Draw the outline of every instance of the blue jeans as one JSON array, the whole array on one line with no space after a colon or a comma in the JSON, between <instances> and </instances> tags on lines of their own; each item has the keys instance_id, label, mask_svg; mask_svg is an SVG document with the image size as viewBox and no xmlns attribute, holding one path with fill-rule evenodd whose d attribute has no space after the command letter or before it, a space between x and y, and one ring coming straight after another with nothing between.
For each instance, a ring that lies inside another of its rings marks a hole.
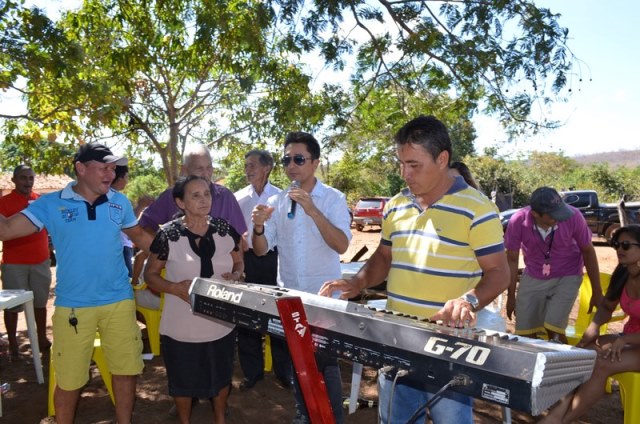
<instances>
[{"instance_id":1,"label":"blue jeans","mask_svg":"<svg viewBox=\"0 0 640 424\"><path fill-rule=\"evenodd\" d=\"M393 390L393 378L381 373L378 378L379 414L381 424L406 424L418 408L423 407L428 400L432 398L434 393L418 389L398 382ZM472 398L450 390L441 394L439 399L429 408L433 424L447 424L451 423L462 424L473 424ZM415 423L421 423L425 422L424 408ZM389 402L393 400L390 420L389 418Z\"/></svg>"},{"instance_id":2,"label":"blue jeans","mask_svg":"<svg viewBox=\"0 0 640 424\"><path fill-rule=\"evenodd\" d=\"M339 366L336 358L326 357L320 355L316 355L316 359L319 371L323 374L324 379L336 424L342 424L344 420L342 406L342 383ZM296 375L294 379L294 395L296 403L296 415L292 424L308 424L310 421L299 383Z\"/></svg>"}]
</instances>

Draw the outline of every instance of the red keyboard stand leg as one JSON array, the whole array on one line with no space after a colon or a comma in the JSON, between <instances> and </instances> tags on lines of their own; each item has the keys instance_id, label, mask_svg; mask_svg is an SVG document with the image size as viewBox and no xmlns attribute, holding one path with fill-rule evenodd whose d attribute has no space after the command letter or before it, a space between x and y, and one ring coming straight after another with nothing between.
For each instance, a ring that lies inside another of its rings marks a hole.
<instances>
[{"instance_id":1,"label":"red keyboard stand leg","mask_svg":"<svg viewBox=\"0 0 640 424\"><path fill-rule=\"evenodd\" d=\"M318 369L315 359L311 333L301 299L297 297L288 297L275 300L283 327L287 343L311 423L316 424L334 424L335 422L324 379Z\"/></svg>"}]
</instances>

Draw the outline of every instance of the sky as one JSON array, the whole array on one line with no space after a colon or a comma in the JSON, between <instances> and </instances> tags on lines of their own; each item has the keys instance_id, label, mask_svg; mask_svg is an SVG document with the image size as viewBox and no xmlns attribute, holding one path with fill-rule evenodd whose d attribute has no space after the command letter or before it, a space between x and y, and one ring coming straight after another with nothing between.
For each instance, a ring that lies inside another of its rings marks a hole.
<instances>
[{"instance_id":1,"label":"sky","mask_svg":"<svg viewBox=\"0 0 640 424\"><path fill-rule=\"evenodd\" d=\"M551 118L562 123L561 127L536 136L523 137L513 143L507 143L504 132L493 118L480 115L474 119L478 137L475 143L476 152L481 154L485 147L497 147L501 154L509 157L535 150L561 152L568 156L576 156L601 152L640 150L640 136L634 125L640 114L640 49L637 44L640 39L640 25L637 20L640 15L640 3L635 0L614 0L610 1L580 0L537 0L536 5L550 8L552 12L561 14L560 25L569 29L569 47L578 59L579 68L575 68L570 79L572 93L567 103L556 103L547 114ZM55 9L81 3L76 0L32 0L31 3L46 7L50 16L56 13ZM11 102L3 101L3 109Z\"/></svg>"},{"instance_id":2,"label":"sky","mask_svg":"<svg viewBox=\"0 0 640 424\"><path fill-rule=\"evenodd\" d=\"M640 39L640 2L632 0L609 1L581 0L536 1L536 5L549 8L555 13L560 13L560 25L569 29L569 47L581 62L581 72L575 68L572 85L572 95L567 103L557 103L552 110L551 117L565 124L561 127L543 135L520 140L513 144L501 145L500 152L506 154L532 150L562 152L567 156L640 149L640 134L637 130L636 120L640 119L640 49L637 44ZM481 117L474 120L479 138L475 142L476 152L481 153L484 147L495 146L505 139L503 132L492 119Z\"/></svg>"}]
</instances>

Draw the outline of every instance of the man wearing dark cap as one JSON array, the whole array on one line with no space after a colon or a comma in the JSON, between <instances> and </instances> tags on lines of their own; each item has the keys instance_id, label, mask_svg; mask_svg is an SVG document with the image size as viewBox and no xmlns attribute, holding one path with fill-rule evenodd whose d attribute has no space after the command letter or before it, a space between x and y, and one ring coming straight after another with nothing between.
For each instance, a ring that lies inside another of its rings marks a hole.
<instances>
[{"instance_id":1,"label":"man wearing dark cap","mask_svg":"<svg viewBox=\"0 0 640 424\"><path fill-rule=\"evenodd\" d=\"M540 187L531 194L530 206L523 208L514 214L510 220L505 235L505 244L511 275L511 283L508 292L507 315L510 320L515 313L516 319L516 334L534 338L546 332L549 340L559 340L566 344L565 330L570 312L575 301L583 278L583 267L585 267L592 286L591 308L598 305L603 296L600 285L599 270L596 254L591 241L592 234L582 214L575 208L565 203L557 191L549 187ZM521 276L516 298L516 287L518 276L519 253L521 249L523 253L525 267Z\"/></svg>"},{"instance_id":2,"label":"man wearing dark cap","mask_svg":"<svg viewBox=\"0 0 640 424\"><path fill-rule=\"evenodd\" d=\"M25 236L46 228L56 248L58 261L56 288L55 311L52 318L54 342L52 348L53 363L56 370L56 385L54 399L57 424L73 423L81 388L87 383L96 330L100 333L101 344L111 370L117 423L130 423L135 399L136 376L143 370L140 330L136 322L133 292L122 256L120 232L125 232L140 248L147 249L152 238L139 227L131 205L125 196L111 189L117 164L126 164L126 158L116 156L104 145L92 143L82 145L74 157L74 169L78 179L60 191L43 195L24 210L8 219L0 215L0 241Z\"/></svg>"}]
</instances>

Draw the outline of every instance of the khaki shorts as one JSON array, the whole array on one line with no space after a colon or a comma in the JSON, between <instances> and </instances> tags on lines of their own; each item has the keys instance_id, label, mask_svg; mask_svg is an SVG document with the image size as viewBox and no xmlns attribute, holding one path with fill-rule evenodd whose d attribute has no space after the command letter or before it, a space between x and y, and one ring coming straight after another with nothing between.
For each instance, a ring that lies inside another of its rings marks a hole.
<instances>
[{"instance_id":1,"label":"khaki shorts","mask_svg":"<svg viewBox=\"0 0 640 424\"><path fill-rule=\"evenodd\" d=\"M49 296L50 287L52 281L50 265L50 260L48 259L38 264L8 264L4 263L0 266L3 289L22 290L32 291L34 298L34 308L46 308ZM12 312L20 312L24 309L20 306L9 310Z\"/></svg>"},{"instance_id":2,"label":"khaki shorts","mask_svg":"<svg viewBox=\"0 0 640 424\"><path fill-rule=\"evenodd\" d=\"M135 310L135 302L131 300L125 300L117 303L102 306L92 307L74 308L73 311L77 319L77 332L69 322L72 308L57 306L52 318L53 328L53 337L52 356L55 369L57 386L65 390L76 390L82 388L89 380L89 368L96 338L96 330L100 335L100 341L107 363L112 374L127 376L140 374L143 369L142 351L143 347L140 329L136 321Z\"/></svg>"},{"instance_id":3,"label":"khaki shorts","mask_svg":"<svg viewBox=\"0 0 640 424\"><path fill-rule=\"evenodd\" d=\"M534 335L540 333L546 334L546 329L564 335L570 313L576 299L583 276L570 276L547 280L538 280L526 274L522 274L517 290L516 301L516 334L523 335Z\"/></svg>"}]
</instances>

